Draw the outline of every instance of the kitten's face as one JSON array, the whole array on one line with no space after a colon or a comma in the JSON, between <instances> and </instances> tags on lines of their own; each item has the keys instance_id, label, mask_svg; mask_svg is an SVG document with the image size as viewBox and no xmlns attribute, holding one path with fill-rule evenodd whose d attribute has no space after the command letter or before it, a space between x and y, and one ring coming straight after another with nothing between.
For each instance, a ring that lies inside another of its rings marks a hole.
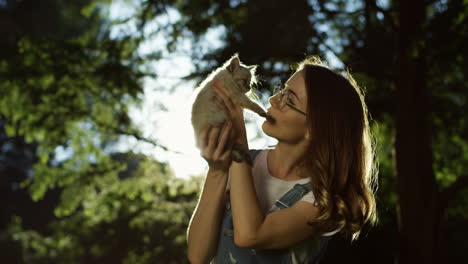
<instances>
[{"instance_id":1,"label":"kitten's face","mask_svg":"<svg viewBox=\"0 0 468 264\"><path fill-rule=\"evenodd\" d=\"M241 66L238 71L239 72L233 73L233 77L235 81L239 86L241 90L241 92L246 93L251 89L250 85L252 76L252 73L246 68Z\"/></svg>"},{"instance_id":2,"label":"kitten's face","mask_svg":"<svg viewBox=\"0 0 468 264\"><path fill-rule=\"evenodd\" d=\"M251 90L250 89L250 85L252 81L252 78L255 78L255 72L256 67L254 66L248 66L241 64L239 58L235 55L232 59L225 64L233 79L238 85L242 93L246 93ZM255 79L253 80L255 83Z\"/></svg>"}]
</instances>

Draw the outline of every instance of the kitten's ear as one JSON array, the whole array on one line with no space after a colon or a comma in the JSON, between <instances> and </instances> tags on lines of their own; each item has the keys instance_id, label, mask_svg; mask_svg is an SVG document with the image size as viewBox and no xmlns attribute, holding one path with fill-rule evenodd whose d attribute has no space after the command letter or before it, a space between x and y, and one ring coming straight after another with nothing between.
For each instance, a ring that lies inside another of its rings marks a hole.
<instances>
[{"instance_id":1,"label":"kitten's ear","mask_svg":"<svg viewBox=\"0 0 468 264\"><path fill-rule=\"evenodd\" d=\"M232 57L230 61L229 66L227 68L230 72L234 72L238 70L240 67L240 61L237 55L233 57Z\"/></svg>"},{"instance_id":2,"label":"kitten's ear","mask_svg":"<svg viewBox=\"0 0 468 264\"><path fill-rule=\"evenodd\" d=\"M257 70L257 66L259 65L251 65L253 66L249 66L247 67L251 73L255 74L256 70Z\"/></svg>"}]
</instances>

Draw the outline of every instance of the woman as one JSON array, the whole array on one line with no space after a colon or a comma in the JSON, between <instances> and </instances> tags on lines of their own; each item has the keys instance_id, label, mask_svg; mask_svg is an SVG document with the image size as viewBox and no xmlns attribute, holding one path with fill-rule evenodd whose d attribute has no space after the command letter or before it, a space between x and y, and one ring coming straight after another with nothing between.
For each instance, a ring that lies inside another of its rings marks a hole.
<instances>
[{"instance_id":1,"label":"woman","mask_svg":"<svg viewBox=\"0 0 468 264\"><path fill-rule=\"evenodd\" d=\"M228 140L233 134L236 144L247 152L248 146L242 109L233 105L226 90L219 81L213 88L222 102L218 102L230 116L230 121L220 127L207 127L200 136L201 154L208 163L209 169L201 196L190 223L188 233L188 255L191 263L207 263L214 259L218 263L303 263L316 262L321 242L330 235L341 234L355 240L364 224L374 224L377 219L374 193L376 189L376 173L374 161L374 154L367 115L367 110L361 90L349 74L346 78L323 65L315 56L301 62L282 90L270 98L269 118L262 124L262 130L268 135L277 139L278 143L274 149L254 152L256 157L251 167L250 161L231 162Z\"/></svg>"}]
</instances>

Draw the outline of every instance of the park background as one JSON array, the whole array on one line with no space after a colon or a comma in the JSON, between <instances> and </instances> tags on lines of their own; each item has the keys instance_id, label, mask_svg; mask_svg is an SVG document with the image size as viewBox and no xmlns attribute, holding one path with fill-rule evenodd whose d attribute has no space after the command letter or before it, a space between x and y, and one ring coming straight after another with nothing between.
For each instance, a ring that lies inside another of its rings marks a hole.
<instances>
[{"instance_id":1,"label":"park background","mask_svg":"<svg viewBox=\"0 0 468 264\"><path fill-rule=\"evenodd\" d=\"M375 228L366 227L360 239L352 244L339 236L332 238L323 263L468 263L468 238L468 83L465 75L468 71L468 0L414 0L410 1L362 0L304 0L282 1L260 0L73 0L0 0L0 263L186 263L186 229L202 187L206 164L194 147L192 131L189 122L190 101L193 90L209 73L237 52L244 63L260 65L257 72L261 79L256 92L265 107L273 85L286 79L292 73L291 66L309 55L319 55L331 66L340 70L349 69L361 86L365 88L373 132L376 138L379 167L378 211L380 222ZM246 113L248 135L252 148L262 148L275 144L259 130L262 120L250 113Z\"/></svg>"}]
</instances>

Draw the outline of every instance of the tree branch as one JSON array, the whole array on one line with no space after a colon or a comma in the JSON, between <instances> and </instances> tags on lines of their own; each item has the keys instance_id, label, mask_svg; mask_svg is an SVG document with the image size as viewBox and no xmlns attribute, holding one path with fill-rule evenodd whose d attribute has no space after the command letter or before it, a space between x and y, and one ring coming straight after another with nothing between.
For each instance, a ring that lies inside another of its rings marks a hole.
<instances>
[{"instance_id":1,"label":"tree branch","mask_svg":"<svg viewBox=\"0 0 468 264\"><path fill-rule=\"evenodd\" d=\"M326 7L324 2L319 1L318 4L321 12L326 14L328 18L332 19L336 16L343 15L352 15L350 16L358 15L364 12L364 9L357 9L353 11L337 10L331 10L327 8Z\"/></svg>"},{"instance_id":2,"label":"tree branch","mask_svg":"<svg viewBox=\"0 0 468 264\"><path fill-rule=\"evenodd\" d=\"M321 34L318 34L313 37L316 37L321 43L319 45L321 44L330 52L337 58L339 59L338 53L329 45L326 43L325 39L324 39L319 35Z\"/></svg>"},{"instance_id":3,"label":"tree branch","mask_svg":"<svg viewBox=\"0 0 468 264\"><path fill-rule=\"evenodd\" d=\"M371 1L372 3L372 8L384 14L384 16L388 22L391 28L396 31L397 30L398 30L396 23L391 13L394 12L394 8L384 9L382 7L378 6L376 1Z\"/></svg>"},{"instance_id":4,"label":"tree branch","mask_svg":"<svg viewBox=\"0 0 468 264\"><path fill-rule=\"evenodd\" d=\"M101 127L108 129L117 134L131 136L138 140L139 141L147 142L156 147L158 147L166 151L168 151L177 154L183 154L183 153L169 149L169 148L161 144L156 142L157 141L142 136L136 131L127 131L115 126L112 126L99 121L93 119L96 124Z\"/></svg>"}]
</instances>

